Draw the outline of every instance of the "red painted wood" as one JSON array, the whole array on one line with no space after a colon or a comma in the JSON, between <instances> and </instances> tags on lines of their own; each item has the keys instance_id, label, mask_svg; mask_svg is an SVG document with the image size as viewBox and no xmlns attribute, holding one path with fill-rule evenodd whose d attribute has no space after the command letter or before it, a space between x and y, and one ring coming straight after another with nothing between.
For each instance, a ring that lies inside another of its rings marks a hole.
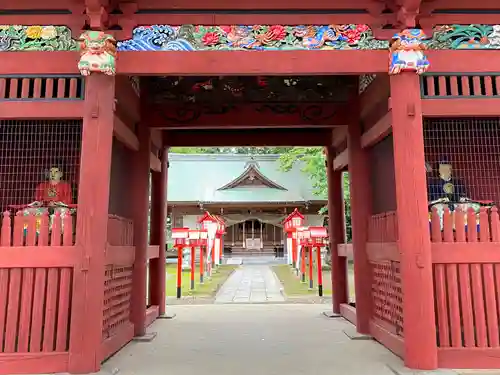
<instances>
[{"instance_id":1,"label":"red painted wood","mask_svg":"<svg viewBox=\"0 0 500 375\"><path fill-rule=\"evenodd\" d=\"M450 76L450 83L451 95L456 97L459 96L458 83L459 77L455 76Z\"/></svg>"},{"instance_id":2,"label":"red painted wood","mask_svg":"<svg viewBox=\"0 0 500 375\"><path fill-rule=\"evenodd\" d=\"M495 369L500 368L500 352L499 348L444 348L438 350L438 363L441 368L459 368L463 369L467 368L472 369Z\"/></svg>"},{"instance_id":3,"label":"red painted wood","mask_svg":"<svg viewBox=\"0 0 500 375\"><path fill-rule=\"evenodd\" d=\"M100 368L99 352L102 338L103 297L95 298L104 294L105 250L107 239L107 231L109 196L109 185L114 114L113 109L115 95L114 90L114 78L102 75L92 75L86 78L80 172L78 203L79 203L76 233L77 246L82 248L82 259L75 269L73 290L81 291L73 295L70 340L71 353L68 372L97 372ZM97 162L100 168L94 168Z\"/></svg>"},{"instance_id":4,"label":"red painted wood","mask_svg":"<svg viewBox=\"0 0 500 375\"><path fill-rule=\"evenodd\" d=\"M338 171L334 171L333 165L333 161L335 154L333 147L326 147L326 160L328 191L329 236L331 256L331 269L333 308L333 313L340 313L340 305L348 302L347 264L345 256L340 256L338 249L339 245L344 242L344 220L342 208L343 203L342 196L342 173Z\"/></svg>"},{"instance_id":5,"label":"red painted wood","mask_svg":"<svg viewBox=\"0 0 500 375\"><path fill-rule=\"evenodd\" d=\"M462 347L462 330L460 310L460 306L458 284L458 280L457 267L454 263L450 265L446 265L446 271L447 287L449 299L449 306L448 304L449 312L450 325L451 337L451 346L456 347Z\"/></svg>"},{"instance_id":6,"label":"red painted wood","mask_svg":"<svg viewBox=\"0 0 500 375\"><path fill-rule=\"evenodd\" d=\"M405 352L405 343L403 338L395 334L390 332L379 324L372 321L370 324L370 329L371 333L375 339L381 343L394 353L400 357L404 358Z\"/></svg>"},{"instance_id":7,"label":"red painted wood","mask_svg":"<svg viewBox=\"0 0 500 375\"><path fill-rule=\"evenodd\" d=\"M46 351L50 352L54 351L55 335L56 333L57 295L59 287L58 282L58 278L59 274L57 269L52 268L48 270L47 280L45 312L43 331L42 351L46 352Z\"/></svg>"},{"instance_id":8,"label":"red painted wood","mask_svg":"<svg viewBox=\"0 0 500 375\"><path fill-rule=\"evenodd\" d=\"M316 120L307 121L301 115L302 112L306 113L311 104L303 104L298 106L299 108L297 112L292 114L283 114L273 113L269 111L261 112L262 105L249 104L240 106L236 109L220 115L214 114L201 116L197 119L187 123L175 123L174 121L166 120L166 118L175 118L177 113L179 113L187 108L191 108L195 109L200 107L195 105L189 106L178 106L178 107L162 105L156 108L152 107L147 109L145 116L144 121L150 128L165 129L204 129L219 128L222 126L226 129L241 129L264 128L268 127L275 128L285 128L296 127L301 128L305 126L312 128L322 127L326 127L330 128L337 125L345 125L348 121L349 114L348 109L345 105L337 105L317 103L311 105L324 107L325 118ZM327 117L328 114L333 114L332 117Z\"/></svg>"},{"instance_id":9,"label":"red painted wood","mask_svg":"<svg viewBox=\"0 0 500 375\"><path fill-rule=\"evenodd\" d=\"M480 77L478 76L474 76L472 77L473 85L474 95L478 97L480 97L484 94L482 94Z\"/></svg>"},{"instance_id":10,"label":"red painted wood","mask_svg":"<svg viewBox=\"0 0 500 375\"><path fill-rule=\"evenodd\" d=\"M469 80L467 75L463 75L465 76L461 76L462 88L463 96L471 96L472 94L471 89L469 84Z\"/></svg>"},{"instance_id":11,"label":"red painted wood","mask_svg":"<svg viewBox=\"0 0 500 375\"><path fill-rule=\"evenodd\" d=\"M471 286L470 283L470 264L461 264L458 266L459 272L459 291L461 306L463 330L464 342L465 347L475 347L474 327Z\"/></svg>"},{"instance_id":12,"label":"red painted wood","mask_svg":"<svg viewBox=\"0 0 500 375\"><path fill-rule=\"evenodd\" d=\"M309 129L305 128L299 129L259 129L245 130L241 129L221 130L205 130L167 131L165 136L168 141L168 146L173 147L179 146L192 147L196 147L200 146L204 147L215 146L221 147L226 146L233 146L242 144L246 145L267 146L328 146L331 141L331 129Z\"/></svg>"},{"instance_id":13,"label":"red painted wood","mask_svg":"<svg viewBox=\"0 0 500 375\"><path fill-rule=\"evenodd\" d=\"M222 54L218 51L186 52L127 52L119 53L119 63L117 69L119 74L174 75L192 74L201 75L240 74L292 74L296 75L341 73L362 74L387 72L387 52L383 50L372 51L353 50L349 51L267 51L263 53L254 53L243 51L226 52ZM77 66L78 54L70 52L4 52L5 56L0 63L0 74L78 74ZM432 64L432 72L473 72L497 71L500 64L500 57L487 50L430 50L427 55ZM237 60L239 64L232 64L233 59ZM232 57L228 59L228 52Z\"/></svg>"},{"instance_id":14,"label":"red painted wood","mask_svg":"<svg viewBox=\"0 0 500 375\"><path fill-rule=\"evenodd\" d=\"M439 347L446 347L450 346L450 335L448 315L448 306L446 288L446 280L445 265L437 264L435 267L435 294L437 313L437 320L439 343Z\"/></svg>"},{"instance_id":15,"label":"red painted wood","mask_svg":"<svg viewBox=\"0 0 500 375\"><path fill-rule=\"evenodd\" d=\"M47 270L44 268L35 268L35 276L33 300L33 311L31 325L30 352L40 352L42 348L41 344L42 340L42 333L44 321L45 299L45 293Z\"/></svg>"},{"instance_id":16,"label":"red painted wood","mask_svg":"<svg viewBox=\"0 0 500 375\"><path fill-rule=\"evenodd\" d=\"M447 91L446 80L444 76L439 76L438 79L438 83L439 91L440 95L447 95Z\"/></svg>"},{"instance_id":17,"label":"red painted wood","mask_svg":"<svg viewBox=\"0 0 500 375\"><path fill-rule=\"evenodd\" d=\"M134 325L134 331L136 336L141 336L145 334L146 304L146 298L147 288L146 283L148 235L149 197L149 177L150 165L151 141L150 129L143 125L138 128L138 136L140 148L133 156L133 160L131 168L132 192L132 212L134 224L134 244L136 248L136 252L134 265L133 280L131 306L131 320Z\"/></svg>"},{"instance_id":18,"label":"red painted wood","mask_svg":"<svg viewBox=\"0 0 500 375\"><path fill-rule=\"evenodd\" d=\"M355 325L356 323L356 308L348 304L341 304L340 307L340 313L344 318L350 322Z\"/></svg>"},{"instance_id":19,"label":"red painted wood","mask_svg":"<svg viewBox=\"0 0 500 375\"><path fill-rule=\"evenodd\" d=\"M485 94L490 97L493 96L493 81L491 76L485 76L484 78Z\"/></svg>"},{"instance_id":20,"label":"red painted wood","mask_svg":"<svg viewBox=\"0 0 500 375\"><path fill-rule=\"evenodd\" d=\"M390 77L391 84L393 140L398 226L398 246L403 249L401 257L401 273L402 277L405 350L405 366L416 369L435 369L437 365L436 330L435 322L433 279L427 203L427 188L425 171L423 167L425 161L424 154L420 85L419 77L409 72Z\"/></svg>"},{"instance_id":21,"label":"red painted wood","mask_svg":"<svg viewBox=\"0 0 500 375\"><path fill-rule=\"evenodd\" d=\"M26 101L0 101L0 119L53 119L75 119L83 117L83 101L66 101L62 106L60 102L54 101L42 101L38 102Z\"/></svg>"},{"instance_id":22,"label":"red painted wood","mask_svg":"<svg viewBox=\"0 0 500 375\"><path fill-rule=\"evenodd\" d=\"M25 79L20 79L21 83L21 98L28 98L29 96L29 79L23 78Z\"/></svg>"},{"instance_id":23,"label":"red painted wood","mask_svg":"<svg viewBox=\"0 0 500 375\"><path fill-rule=\"evenodd\" d=\"M149 327L158 317L159 315L159 307L156 305L154 305L147 308L146 315L145 328Z\"/></svg>"},{"instance_id":24,"label":"red painted wood","mask_svg":"<svg viewBox=\"0 0 500 375\"><path fill-rule=\"evenodd\" d=\"M69 356L68 353L45 353L41 356L40 353L24 353L2 354L0 364L0 373L9 374L17 373L22 374L34 374L43 372L54 373L58 373L65 372L67 369Z\"/></svg>"},{"instance_id":25,"label":"red painted wood","mask_svg":"<svg viewBox=\"0 0 500 375\"><path fill-rule=\"evenodd\" d=\"M361 128L359 123L357 103L354 102L349 109L352 113L352 117L348 126L348 134L349 170L351 201L351 219L353 228L357 228L353 233L352 239L354 254L354 268L357 320L356 326L359 333L370 334L371 302L371 290L365 286L371 285L371 270L366 251L366 245L368 234L368 227L367 223L370 215L371 205L369 189L370 185L366 151L361 148Z\"/></svg>"},{"instance_id":26,"label":"red painted wood","mask_svg":"<svg viewBox=\"0 0 500 375\"><path fill-rule=\"evenodd\" d=\"M22 271L21 298L21 305L22 307L20 313L18 332L17 352L29 352L30 330L32 315L33 292L34 280L34 268L23 268Z\"/></svg>"},{"instance_id":27,"label":"red painted wood","mask_svg":"<svg viewBox=\"0 0 500 375\"><path fill-rule=\"evenodd\" d=\"M104 340L100 346L98 360L99 362L103 361L108 358L119 350L129 342L133 338L134 334L134 326L129 323L124 325L116 334Z\"/></svg>"},{"instance_id":28,"label":"red painted wood","mask_svg":"<svg viewBox=\"0 0 500 375\"><path fill-rule=\"evenodd\" d=\"M483 267L484 289L484 296L486 316L487 321L488 337L488 347L500 347L499 337L500 333L499 328L497 317L497 295L495 289L495 284L494 269L492 264L484 264Z\"/></svg>"}]
</instances>

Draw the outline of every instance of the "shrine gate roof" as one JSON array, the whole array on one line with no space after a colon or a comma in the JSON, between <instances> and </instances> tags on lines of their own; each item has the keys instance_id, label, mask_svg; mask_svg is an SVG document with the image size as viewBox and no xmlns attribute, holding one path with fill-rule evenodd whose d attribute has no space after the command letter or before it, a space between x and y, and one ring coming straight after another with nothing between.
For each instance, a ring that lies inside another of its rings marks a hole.
<instances>
[{"instance_id":1,"label":"shrine gate roof","mask_svg":"<svg viewBox=\"0 0 500 375\"><path fill-rule=\"evenodd\" d=\"M168 201L172 203L196 204L201 203L251 203L325 202L327 198L315 195L311 181L305 173L301 171L302 165L298 161L288 173L280 170L279 155L208 154L169 154L170 167L168 173Z\"/></svg>"}]
</instances>

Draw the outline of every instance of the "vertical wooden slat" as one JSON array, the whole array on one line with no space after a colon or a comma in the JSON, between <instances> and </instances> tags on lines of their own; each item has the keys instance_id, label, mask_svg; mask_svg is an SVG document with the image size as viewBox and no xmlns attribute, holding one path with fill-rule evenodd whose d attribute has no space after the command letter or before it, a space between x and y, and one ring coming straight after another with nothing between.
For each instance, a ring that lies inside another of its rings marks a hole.
<instances>
[{"instance_id":1,"label":"vertical wooden slat","mask_svg":"<svg viewBox=\"0 0 500 375\"><path fill-rule=\"evenodd\" d=\"M449 317L450 321L451 341L452 347L462 347L462 333L460 313L459 297L458 282L457 269L457 265L453 264L446 264L446 271L447 287L449 299Z\"/></svg>"},{"instance_id":2,"label":"vertical wooden slat","mask_svg":"<svg viewBox=\"0 0 500 375\"><path fill-rule=\"evenodd\" d=\"M471 280L469 266L469 264L461 264L458 266L459 270L460 298L462 315L464 338L464 343L465 347L474 347L475 345L473 312L472 303Z\"/></svg>"},{"instance_id":3,"label":"vertical wooden slat","mask_svg":"<svg viewBox=\"0 0 500 375\"><path fill-rule=\"evenodd\" d=\"M455 229L456 241L459 242L465 242L466 240L465 225L465 212L463 212L461 208L457 208L455 212L454 218L455 222Z\"/></svg>"},{"instance_id":4,"label":"vertical wooden slat","mask_svg":"<svg viewBox=\"0 0 500 375\"><path fill-rule=\"evenodd\" d=\"M493 207L491 210L490 220L491 222L491 231L492 241L495 242L500 242L500 221L497 207Z\"/></svg>"},{"instance_id":5,"label":"vertical wooden slat","mask_svg":"<svg viewBox=\"0 0 500 375\"><path fill-rule=\"evenodd\" d=\"M20 211L19 210L14 218L13 239L13 246L23 246L24 244L24 227L25 219L22 212Z\"/></svg>"},{"instance_id":6,"label":"vertical wooden slat","mask_svg":"<svg viewBox=\"0 0 500 375\"><path fill-rule=\"evenodd\" d=\"M424 80L425 79L427 83L428 93L428 97L432 97L436 96L435 83L434 76L425 76Z\"/></svg>"},{"instance_id":7,"label":"vertical wooden slat","mask_svg":"<svg viewBox=\"0 0 500 375\"><path fill-rule=\"evenodd\" d=\"M459 94L458 85L458 77L453 75L454 76L450 76L450 84L451 94L453 97L457 97L461 94Z\"/></svg>"},{"instance_id":8,"label":"vertical wooden slat","mask_svg":"<svg viewBox=\"0 0 500 375\"><path fill-rule=\"evenodd\" d=\"M24 78L20 79L22 83L21 84L21 98L29 98L29 92L30 78Z\"/></svg>"},{"instance_id":9,"label":"vertical wooden slat","mask_svg":"<svg viewBox=\"0 0 500 375\"><path fill-rule=\"evenodd\" d=\"M481 88L480 76L473 76L472 78L473 84L474 96L483 96Z\"/></svg>"},{"instance_id":10,"label":"vertical wooden slat","mask_svg":"<svg viewBox=\"0 0 500 375\"><path fill-rule=\"evenodd\" d=\"M478 237L477 224L477 219L476 214L472 208L471 208L467 210L467 238L468 242L477 242Z\"/></svg>"},{"instance_id":11,"label":"vertical wooden slat","mask_svg":"<svg viewBox=\"0 0 500 375\"><path fill-rule=\"evenodd\" d=\"M66 79L64 78L58 78L57 81L57 98L65 98L65 89Z\"/></svg>"},{"instance_id":12,"label":"vertical wooden slat","mask_svg":"<svg viewBox=\"0 0 500 375\"><path fill-rule=\"evenodd\" d=\"M38 243L39 246L48 246L49 242L49 216L47 211L45 211L42 215L41 219L39 236Z\"/></svg>"},{"instance_id":13,"label":"vertical wooden slat","mask_svg":"<svg viewBox=\"0 0 500 375\"><path fill-rule=\"evenodd\" d=\"M474 316L475 326L477 345L479 347L486 347L488 342L487 335L486 321L486 317L484 307L484 296L483 289L482 270L480 264L471 264L471 278L473 301Z\"/></svg>"},{"instance_id":14,"label":"vertical wooden slat","mask_svg":"<svg viewBox=\"0 0 500 375\"><path fill-rule=\"evenodd\" d=\"M47 78L46 81L45 92L45 96L43 96L47 99L49 99L53 98L53 93L54 79L52 78Z\"/></svg>"},{"instance_id":15,"label":"vertical wooden slat","mask_svg":"<svg viewBox=\"0 0 500 375\"><path fill-rule=\"evenodd\" d=\"M31 326L30 348L30 352L40 352L42 347L42 332L44 321L45 294L46 286L46 280L47 272L45 268L35 268L35 282L33 300L33 310Z\"/></svg>"},{"instance_id":16,"label":"vertical wooden slat","mask_svg":"<svg viewBox=\"0 0 500 375\"><path fill-rule=\"evenodd\" d=\"M27 218L27 223L28 223L27 227L26 240L26 246L35 246L36 242L37 230L36 226L37 222L37 218L34 214L30 214Z\"/></svg>"},{"instance_id":17,"label":"vertical wooden slat","mask_svg":"<svg viewBox=\"0 0 500 375\"><path fill-rule=\"evenodd\" d=\"M500 335L498 322L497 317L497 297L495 288L495 284L493 268L492 264L483 264L484 290L488 333L488 347L497 347L500 345L499 340L499 335Z\"/></svg>"},{"instance_id":18,"label":"vertical wooden slat","mask_svg":"<svg viewBox=\"0 0 500 375\"><path fill-rule=\"evenodd\" d=\"M6 320L4 350L5 353L14 353L16 350L16 344L18 333L18 329L20 305L21 279L21 268L12 268L10 271L10 278L9 282L7 314Z\"/></svg>"},{"instance_id":19,"label":"vertical wooden slat","mask_svg":"<svg viewBox=\"0 0 500 375\"><path fill-rule=\"evenodd\" d=\"M71 78L70 81L69 98L77 98L77 86L79 78Z\"/></svg>"},{"instance_id":20,"label":"vertical wooden slat","mask_svg":"<svg viewBox=\"0 0 500 375\"><path fill-rule=\"evenodd\" d=\"M6 91L6 78L0 78L0 99L3 99L8 98L8 94Z\"/></svg>"},{"instance_id":21,"label":"vertical wooden slat","mask_svg":"<svg viewBox=\"0 0 500 375\"><path fill-rule=\"evenodd\" d=\"M63 221L63 245L66 246L72 246L73 244L73 219L71 214L68 210L68 212L66 212L62 221Z\"/></svg>"},{"instance_id":22,"label":"vertical wooden slat","mask_svg":"<svg viewBox=\"0 0 500 375\"><path fill-rule=\"evenodd\" d=\"M43 343L42 352L53 352L55 348L55 334L56 324L57 302L57 297L59 286L59 273L57 268L50 268L48 271L46 296L45 315L43 334Z\"/></svg>"},{"instance_id":23,"label":"vertical wooden slat","mask_svg":"<svg viewBox=\"0 0 500 375\"><path fill-rule=\"evenodd\" d=\"M4 352L4 345L3 347L5 333L6 329L6 315L7 309L9 302L8 294L9 288L9 269L5 268L0 268L0 302L1 300L0 307L0 352Z\"/></svg>"},{"instance_id":24,"label":"vertical wooden slat","mask_svg":"<svg viewBox=\"0 0 500 375\"><path fill-rule=\"evenodd\" d=\"M5 247L10 246L11 244L11 224L10 213L7 211L3 213L2 220L2 225L0 235L0 246Z\"/></svg>"},{"instance_id":25,"label":"vertical wooden slat","mask_svg":"<svg viewBox=\"0 0 500 375\"><path fill-rule=\"evenodd\" d=\"M493 84L492 77L490 76L485 76L484 79L485 90L486 96L491 97L493 96Z\"/></svg>"},{"instance_id":26,"label":"vertical wooden slat","mask_svg":"<svg viewBox=\"0 0 500 375\"><path fill-rule=\"evenodd\" d=\"M17 352L28 352L29 346L30 331L31 325L33 294L34 271L33 268L22 268L22 284L21 307L19 322L18 345Z\"/></svg>"},{"instance_id":27,"label":"vertical wooden slat","mask_svg":"<svg viewBox=\"0 0 500 375\"><path fill-rule=\"evenodd\" d=\"M444 242L453 242L453 228L452 215L448 207L447 206L444 210L443 215L443 238Z\"/></svg>"},{"instance_id":28,"label":"vertical wooden slat","mask_svg":"<svg viewBox=\"0 0 500 375\"><path fill-rule=\"evenodd\" d=\"M10 81L10 89L8 94L8 98L10 99L14 99L18 98L18 96L17 91L18 93L19 79L17 78L11 78Z\"/></svg>"},{"instance_id":29,"label":"vertical wooden slat","mask_svg":"<svg viewBox=\"0 0 500 375\"><path fill-rule=\"evenodd\" d=\"M51 238L51 246L61 246L61 239L62 241L61 234L61 216L60 212L56 212L53 217L52 229Z\"/></svg>"},{"instance_id":30,"label":"vertical wooden slat","mask_svg":"<svg viewBox=\"0 0 500 375\"><path fill-rule=\"evenodd\" d=\"M57 324L56 335L56 351L66 351L68 344L68 330L70 306L71 274L71 268L62 268L61 272L59 294L59 300Z\"/></svg>"},{"instance_id":31,"label":"vertical wooden slat","mask_svg":"<svg viewBox=\"0 0 500 375\"><path fill-rule=\"evenodd\" d=\"M442 242L442 234L440 220L439 215L437 211L437 208L433 208L431 212L431 240L434 242Z\"/></svg>"},{"instance_id":32,"label":"vertical wooden slat","mask_svg":"<svg viewBox=\"0 0 500 375\"><path fill-rule=\"evenodd\" d=\"M41 87L42 79L40 78L35 78L34 81L34 87L33 94L33 98L37 99L41 98Z\"/></svg>"},{"instance_id":33,"label":"vertical wooden slat","mask_svg":"<svg viewBox=\"0 0 500 375\"><path fill-rule=\"evenodd\" d=\"M439 76L438 80L439 84L439 96L444 97L448 96L446 82L446 77L444 76Z\"/></svg>"},{"instance_id":34,"label":"vertical wooden slat","mask_svg":"<svg viewBox=\"0 0 500 375\"><path fill-rule=\"evenodd\" d=\"M465 75L464 75L460 77L461 79L462 84L463 96L468 97L466 96L471 96L471 92L469 84L469 77Z\"/></svg>"}]
</instances>

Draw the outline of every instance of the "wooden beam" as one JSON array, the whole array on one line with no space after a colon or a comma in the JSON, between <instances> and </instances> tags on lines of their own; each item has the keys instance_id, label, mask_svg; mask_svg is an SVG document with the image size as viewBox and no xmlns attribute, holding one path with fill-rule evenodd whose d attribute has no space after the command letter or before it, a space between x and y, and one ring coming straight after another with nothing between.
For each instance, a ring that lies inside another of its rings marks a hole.
<instances>
[{"instance_id":1,"label":"wooden beam","mask_svg":"<svg viewBox=\"0 0 500 375\"><path fill-rule=\"evenodd\" d=\"M137 137L133 131L121 120L119 116L115 114L114 119L113 129L114 135L118 140L131 150L135 151L139 151L139 141Z\"/></svg>"},{"instance_id":2,"label":"wooden beam","mask_svg":"<svg viewBox=\"0 0 500 375\"><path fill-rule=\"evenodd\" d=\"M378 104L382 100L386 100L389 98L390 94L389 78L387 74L379 74L372 83L370 83L363 93L360 96L360 108L361 110L360 117L363 118L371 111L374 106Z\"/></svg>"},{"instance_id":3,"label":"wooden beam","mask_svg":"<svg viewBox=\"0 0 500 375\"><path fill-rule=\"evenodd\" d=\"M122 113L133 122L136 123L140 121L140 101L139 97L133 88L130 80L128 76L118 75L116 77L116 88L117 110Z\"/></svg>"},{"instance_id":4,"label":"wooden beam","mask_svg":"<svg viewBox=\"0 0 500 375\"><path fill-rule=\"evenodd\" d=\"M340 153L334 160L333 162L333 166L334 170L340 170L347 166L348 166L348 149L346 149Z\"/></svg>"},{"instance_id":5,"label":"wooden beam","mask_svg":"<svg viewBox=\"0 0 500 375\"><path fill-rule=\"evenodd\" d=\"M172 147L214 147L218 146L222 147L237 146L328 146L331 141L331 129L307 129L309 128L275 129L269 128L267 129L243 129L237 130L233 129L203 130L169 130L164 132L166 142L165 146Z\"/></svg>"},{"instance_id":6,"label":"wooden beam","mask_svg":"<svg viewBox=\"0 0 500 375\"><path fill-rule=\"evenodd\" d=\"M332 139L332 144L334 147L338 147L340 145L346 140L347 136L347 126L340 126L333 130Z\"/></svg>"},{"instance_id":7,"label":"wooden beam","mask_svg":"<svg viewBox=\"0 0 500 375\"><path fill-rule=\"evenodd\" d=\"M243 51L224 51L176 52L172 51L158 52L123 52L118 54L117 73L125 75L191 75L250 74L292 74L296 75L319 74L366 74L387 73L387 51L383 50L369 51L363 50L299 51L269 51L258 53ZM78 54L72 51L63 52L2 52L0 63L0 75L46 74L78 74ZM500 54L490 50L430 50L428 54L432 72L497 72L500 65Z\"/></svg>"},{"instance_id":8,"label":"wooden beam","mask_svg":"<svg viewBox=\"0 0 500 375\"><path fill-rule=\"evenodd\" d=\"M161 171L161 162L159 158L153 153L151 153L150 156L150 168L152 171L159 172Z\"/></svg>"},{"instance_id":9,"label":"wooden beam","mask_svg":"<svg viewBox=\"0 0 500 375\"><path fill-rule=\"evenodd\" d=\"M84 112L84 101L80 100L66 100L62 105L62 101L54 100L50 101L8 100L0 101L0 119L75 119L79 119L83 118Z\"/></svg>"},{"instance_id":10,"label":"wooden beam","mask_svg":"<svg viewBox=\"0 0 500 375\"><path fill-rule=\"evenodd\" d=\"M384 139L387 135L391 133L392 115L390 110L373 126L369 130L362 134L361 139L361 146L364 148L371 146L377 143Z\"/></svg>"},{"instance_id":11,"label":"wooden beam","mask_svg":"<svg viewBox=\"0 0 500 375\"><path fill-rule=\"evenodd\" d=\"M199 129L250 129L271 127L275 128L289 128L293 127L300 128L332 128L339 125L346 125L350 115L345 104L321 103L281 103L277 106L272 105L248 103L237 106L224 113L208 113L203 106L186 104L178 105L170 105L164 104L147 108L142 119L150 128L176 130ZM292 109L285 113L281 111L288 106Z\"/></svg>"},{"instance_id":12,"label":"wooden beam","mask_svg":"<svg viewBox=\"0 0 500 375\"><path fill-rule=\"evenodd\" d=\"M478 97L479 98L465 99L460 99L456 98L450 99L426 99L422 100L422 115L429 117L439 117L478 116L487 116L496 117L500 116L500 98L491 98L486 97L482 98Z\"/></svg>"}]
</instances>

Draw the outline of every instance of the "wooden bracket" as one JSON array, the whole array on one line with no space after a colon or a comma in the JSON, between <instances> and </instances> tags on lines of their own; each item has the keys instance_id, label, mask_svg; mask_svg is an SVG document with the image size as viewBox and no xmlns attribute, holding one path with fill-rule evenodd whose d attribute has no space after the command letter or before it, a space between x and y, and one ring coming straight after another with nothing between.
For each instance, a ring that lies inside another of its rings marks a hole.
<instances>
[{"instance_id":1,"label":"wooden bracket","mask_svg":"<svg viewBox=\"0 0 500 375\"><path fill-rule=\"evenodd\" d=\"M85 256L83 259L81 266L81 270L82 272L86 272L89 271L90 265L90 258L89 256Z\"/></svg>"},{"instance_id":2,"label":"wooden bracket","mask_svg":"<svg viewBox=\"0 0 500 375\"><path fill-rule=\"evenodd\" d=\"M109 18L107 9L106 9L109 4L106 0L85 0L85 13L87 17L89 27L93 30L106 30Z\"/></svg>"}]
</instances>

